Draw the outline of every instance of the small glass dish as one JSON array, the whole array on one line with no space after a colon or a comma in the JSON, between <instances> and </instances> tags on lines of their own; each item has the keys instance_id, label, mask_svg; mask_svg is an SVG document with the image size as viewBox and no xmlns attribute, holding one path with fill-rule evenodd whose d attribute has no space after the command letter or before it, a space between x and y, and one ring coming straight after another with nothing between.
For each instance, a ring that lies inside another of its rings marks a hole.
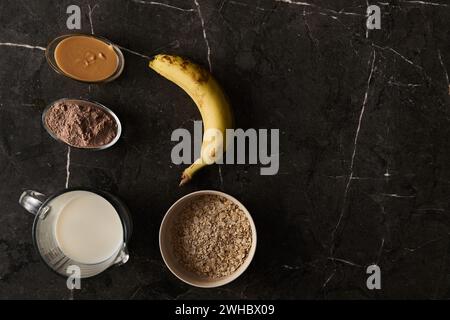
<instances>
[{"instance_id":1,"label":"small glass dish","mask_svg":"<svg viewBox=\"0 0 450 320\"><path fill-rule=\"evenodd\" d=\"M114 145L119 139L121 135L122 131L122 127L121 123L119 119L113 111L105 106L99 103L94 101L78 99L67 98L63 98L55 101L48 105L44 110L42 114L41 120L43 125L45 129L51 137L57 141L65 144L73 148L93 151L104 150ZM91 104L101 109L111 116L115 121L117 126L117 130L116 135L112 141L107 144L101 146L95 147L80 147L72 145L62 140L57 136L53 132L47 125L46 120L47 113L55 104L66 101L74 103L87 104Z\"/></svg>"},{"instance_id":2,"label":"small glass dish","mask_svg":"<svg viewBox=\"0 0 450 320\"><path fill-rule=\"evenodd\" d=\"M47 62L52 68L56 72L69 78L79 82L86 83L105 83L110 82L118 78L124 69L125 61L123 54L119 47L107 39L99 36L88 34L76 33L58 36L50 42L46 48L45 54ZM87 81L78 79L73 77L67 73L60 69L55 59L55 50L59 43L64 40L74 36L82 36L91 37L103 42L112 47L118 58L118 63L116 71L108 78L97 81Z\"/></svg>"}]
</instances>

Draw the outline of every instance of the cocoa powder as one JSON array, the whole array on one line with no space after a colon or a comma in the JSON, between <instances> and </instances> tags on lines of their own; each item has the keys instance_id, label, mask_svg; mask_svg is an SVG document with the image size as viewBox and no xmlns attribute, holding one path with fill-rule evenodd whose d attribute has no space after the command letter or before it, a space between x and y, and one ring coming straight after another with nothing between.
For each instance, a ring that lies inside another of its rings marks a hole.
<instances>
[{"instance_id":1,"label":"cocoa powder","mask_svg":"<svg viewBox=\"0 0 450 320\"><path fill-rule=\"evenodd\" d=\"M117 136L117 124L114 118L108 113L99 107L89 102L79 102L63 101L55 104L49 109L45 117L45 122L49 130L59 139L72 146L82 148L94 148L106 145L112 141Z\"/></svg>"}]
</instances>

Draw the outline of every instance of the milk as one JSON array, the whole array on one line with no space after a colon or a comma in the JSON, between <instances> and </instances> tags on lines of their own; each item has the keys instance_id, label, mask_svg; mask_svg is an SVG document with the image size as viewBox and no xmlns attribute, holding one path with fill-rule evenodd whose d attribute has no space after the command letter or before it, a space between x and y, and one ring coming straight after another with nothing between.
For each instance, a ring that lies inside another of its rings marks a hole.
<instances>
[{"instance_id":1,"label":"milk","mask_svg":"<svg viewBox=\"0 0 450 320\"><path fill-rule=\"evenodd\" d=\"M55 215L54 232L55 238L59 247L66 256L77 262L85 264L94 264L102 262L117 254L123 244L124 234L121 220L115 208L104 198L94 193L86 191L72 191L63 194L51 200L48 205L51 209L52 215Z\"/></svg>"}]
</instances>

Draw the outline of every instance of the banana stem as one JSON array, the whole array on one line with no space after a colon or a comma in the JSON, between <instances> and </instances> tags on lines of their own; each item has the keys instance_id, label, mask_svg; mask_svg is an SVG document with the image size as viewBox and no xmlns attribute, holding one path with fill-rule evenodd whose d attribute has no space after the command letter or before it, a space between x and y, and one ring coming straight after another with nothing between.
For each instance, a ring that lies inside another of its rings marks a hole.
<instances>
[{"instance_id":1,"label":"banana stem","mask_svg":"<svg viewBox=\"0 0 450 320\"><path fill-rule=\"evenodd\" d=\"M196 161L183 171L181 178L181 180L179 186L182 186L188 183L192 178L195 173L206 165L206 163L200 158L196 160Z\"/></svg>"}]
</instances>

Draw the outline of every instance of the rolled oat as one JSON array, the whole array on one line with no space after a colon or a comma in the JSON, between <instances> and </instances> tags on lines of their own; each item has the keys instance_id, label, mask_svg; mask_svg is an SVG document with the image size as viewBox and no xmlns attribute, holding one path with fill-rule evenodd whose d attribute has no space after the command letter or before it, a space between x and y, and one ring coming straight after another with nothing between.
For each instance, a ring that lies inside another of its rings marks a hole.
<instances>
[{"instance_id":1,"label":"rolled oat","mask_svg":"<svg viewBox=\"0 0 450 320\"><path fill-rule=\"evenodd\" d=\"M248 254L252 244L252 233L249 221L244 212L233 202L221 196L215 195L204 195L193 200L178 217L174 224L172 234L175 254L181 264L194 273L212 278L219 278L231 275L235 271L242 265Z\"/></svg>"}]
</instances>

